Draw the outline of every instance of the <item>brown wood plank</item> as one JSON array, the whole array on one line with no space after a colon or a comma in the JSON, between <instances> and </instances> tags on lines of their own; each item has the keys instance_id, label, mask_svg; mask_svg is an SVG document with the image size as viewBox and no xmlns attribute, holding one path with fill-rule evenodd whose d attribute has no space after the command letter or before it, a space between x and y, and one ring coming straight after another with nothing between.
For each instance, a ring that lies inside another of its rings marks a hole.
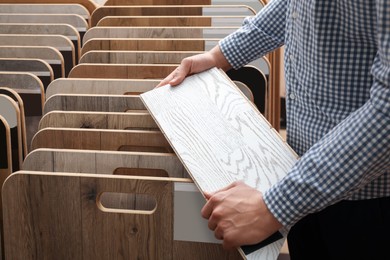
<instances>
[{"instance_id":1,"label":"brown wood plank","mask_svg":"<svg viewBox=\"0 0 390 260\"><path fill-rule=\"evenodd\" d=\"M145 110L145 108L138 95L93 95L67 94L65 95L55 95L49 98L45 104L44 112L45 114L49 112L54 110L75 111L118 112L125 112L131 110L141 112Z\"/></svg>"},{"instance_id":2,"label":"brown wood plank","mask_svg":"<svg viewBox=\"0 0 390 260\"><path fill-rule=\"evenodd\" d=\"M78 149L91 150L122 151L140 151L141 147L146 152L150 151L155 152L156 150L159 152L172 153L172 149L162 133L158 131L126 130L85 129L59 128L46 128L37 132L32 141L32 150L40 148Z\"/></svg>"},{"instance_id":3,"label":"brown wood plank","mask_svg":"<svg viewBox=\"0 0 390 260\"><path fill-rule=\"evenodd\" d=\"M211 4L211 0L107 0L104 5L107 6L114 5L209 5Z\"/></svg>"},{"instance_id":4,"label":"brown wood plank","mask_svg":"<svg viewBox=\"0 0 390 260\"><path fill-rule=\"evenodd\" d=\"M70 78L91 78L132 79L163 79L173 71L178 65L146 65L136 64L128 65L106 64L80 64L73 68L69 75Z\"/></svg>"},{"instance_id":5,"label":"brown wood plank","mask_svg":"<svg viewBox=\"0 0 390 260\"><path fill-rule=\"evenodd\" d=\"M89 51L94 50L124 50L128 51L132 50L145 51L204 51L205 47L206 41L212 42L211 40L195 39L92 39L85 43L81 51L81 55L83 55Z\"/></svg>"},{"instance_id":6,"label":"brown wood plank","mask_svg":"<svg viewBox=\"0 0 390 260\"><path fill-rule=\"evenodd\" d=\"M133 257L145 259L159 259L162 255L172 260L172 180L166 178L114 177L97 175L55 174L36 172L19 172L8 179L4 188L5 230L6 259L73 259L132 259ZM154 199L156 207L153 212L147 214L129 209L107 209L102 207L100 195L105 192L132 194L146 194Z\"/></svg>"}]
</instances>

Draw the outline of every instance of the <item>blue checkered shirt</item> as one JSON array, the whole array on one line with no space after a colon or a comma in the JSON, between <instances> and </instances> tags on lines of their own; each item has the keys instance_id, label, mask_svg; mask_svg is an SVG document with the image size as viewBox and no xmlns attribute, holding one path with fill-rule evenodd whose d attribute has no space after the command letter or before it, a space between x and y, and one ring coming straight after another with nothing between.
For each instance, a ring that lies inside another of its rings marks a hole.
<instances>
[{"instance_id":1,"label":"blue checkered shirt","mask_svg":"<svg viewBox=\"0 0 390 260\"><path fill-rule=\"evenodd\" d=\"M254 17L247 18L241 29L219 42L222 52L233 67L238 68L276 48L285 44L285 61L287 124L288 143L301 157L286 177L264 194L265 202L272 213L287 229L303 217L342 200L358 200L390 196L390 0L273 0Z\"/></svg>"}]
</instances>

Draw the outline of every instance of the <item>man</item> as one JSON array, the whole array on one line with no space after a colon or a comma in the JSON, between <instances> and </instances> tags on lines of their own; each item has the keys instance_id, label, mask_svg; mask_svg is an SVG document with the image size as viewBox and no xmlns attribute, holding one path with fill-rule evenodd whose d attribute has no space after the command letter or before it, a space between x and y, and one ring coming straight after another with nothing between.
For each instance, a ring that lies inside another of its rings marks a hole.
<instances>
[{"instance_id":1,"label":"man","mask_svg":"<svg viewBox=\"0 0 390 260\"><path fill-rule=\"evenodd\" d=\"M390 259L390 47L390 0L273 0L255 17L246 19L241 29L225 38L210 52L184 59L179 67L159 84L178 85L187 75L200 72L213 67L225 69L238 68L280 46L285 44L286 101L287 111L287 138L290 145L301 157L286 177L264 194L241 183L235 183L216 193L207 195L208 201L202 210L202 215L209 220L209 227L218 239L222 239L225 248L232 248L261 241L282 227L290 229L288 240L291 259Z\"/></svg>"}]
</instances>

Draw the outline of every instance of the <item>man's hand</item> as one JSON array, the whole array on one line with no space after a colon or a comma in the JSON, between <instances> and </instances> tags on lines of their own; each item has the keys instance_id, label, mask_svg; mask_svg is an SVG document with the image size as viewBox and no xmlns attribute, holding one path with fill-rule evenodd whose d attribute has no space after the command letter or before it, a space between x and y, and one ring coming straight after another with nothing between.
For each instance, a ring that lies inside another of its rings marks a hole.
<instances>
[{"instance_id":1,"label":"man's hand","mask_svg":"<svg viewBox=\"0 0 390 260\"><path fill-rule=\"evenodd\" d=\"M172 86L175 86L181 83L187 76L204 71L210 69L214 67L220 68L225 70L225 71L231 68L228 62L223 55L218 45L211 50L205 53L200 54L183 59L180 65L170 74L157 85L157 87L163 86L169 84Z\"/></svg>"},{"instance_id":2,"label":"man's hand","mask_svg":"<svg viewBox=\"0 0 390 260\"><path fill-rule=\"evenodd\" d=\"M282 226L268 209L263 200L262 193L241 182L235 182L225 188L212 194L205 194L208 201L201 211L203 217L209 220L208 227L213 230L217 239L223 240L223 247L226 249L232 249L244 245L249 245L258 243L265 239L280 229Z\"/></svg>"}]
</instances>

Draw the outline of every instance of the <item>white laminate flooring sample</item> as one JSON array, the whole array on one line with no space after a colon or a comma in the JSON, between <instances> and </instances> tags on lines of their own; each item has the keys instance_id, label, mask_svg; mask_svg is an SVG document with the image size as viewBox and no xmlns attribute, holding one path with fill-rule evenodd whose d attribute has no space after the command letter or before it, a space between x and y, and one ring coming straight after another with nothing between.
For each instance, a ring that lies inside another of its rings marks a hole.
<instances>
[{"instance_id":1,"label":"white laminate flooring sample","mask_svg":"<svg viewBox=\"0 0 390 260\"><path fill-rule=\"evenodd\" d=\"M200 190L210 192L217 191L235 181L240 180L257 189L264 192L286 175L297 159L296 154L288 146L260 113L243 95L224 73L217 69L213 69L188 77L180 86L174 87L167 85L142 94L141 98ZM263 259L276 260L284 239L280 240L246 255L246 259Z\"/></svg>"}]
</instances>

